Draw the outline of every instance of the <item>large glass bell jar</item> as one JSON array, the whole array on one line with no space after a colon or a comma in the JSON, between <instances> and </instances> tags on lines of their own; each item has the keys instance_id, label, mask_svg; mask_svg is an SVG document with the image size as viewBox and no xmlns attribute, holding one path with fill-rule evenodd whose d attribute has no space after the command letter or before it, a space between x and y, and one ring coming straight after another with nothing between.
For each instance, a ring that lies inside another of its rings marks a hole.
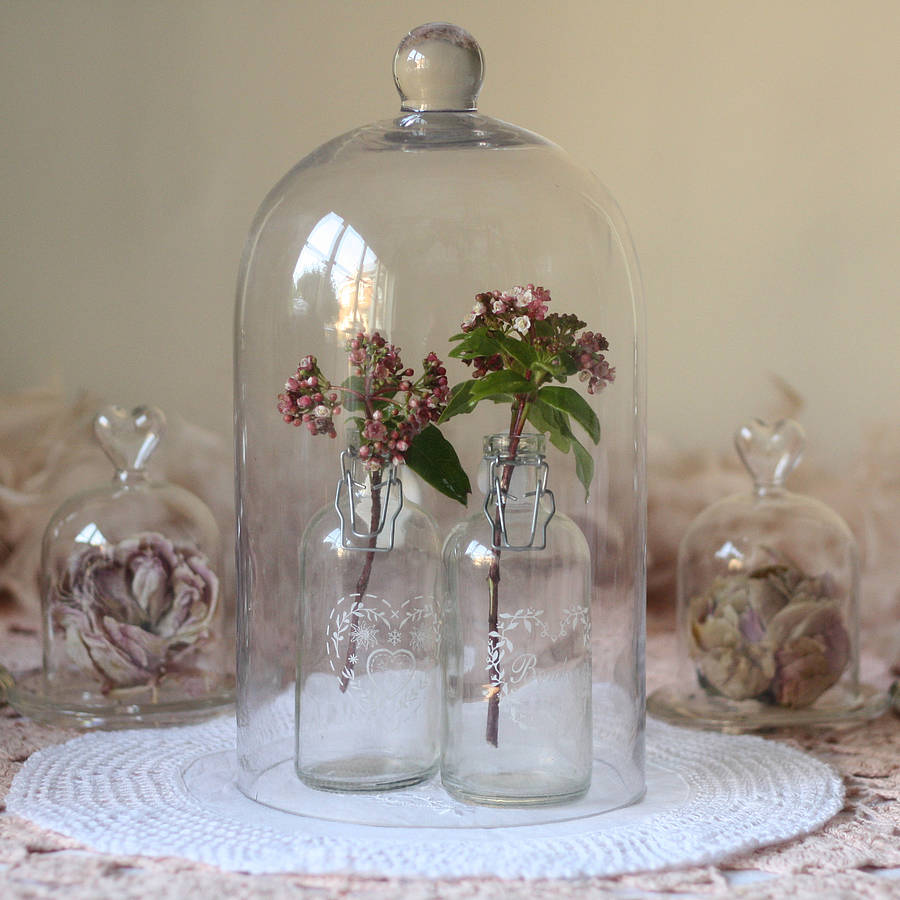
<instances>
[{"instance_id":1,"label":"large glass bell jar","mask_svg":"<svg viewBox=\"0 0 900 900\"><path fill-rule=\"evenodd\" d=\"M528 622L552 621L553 636L563 635L562 611L578 605L581 625L563 641L587 640L591 654L571 657L594 685L580 707L592 719L590 797L595 811L634 802L644 791L645 405L642 299L638 269L626 223L605 188L549 140L476 110L484 63L475 38L453 25L429 24L409 32L394 55L394 80L402 101L398 117L357 128L312 151L274 187L258 211L246 245L237 291L235 400L238 521L238 784L249 798L301 814L316 790L382 790L437 776L440 742L442 690L457 676L440 673L440 643L460 617L456 603L483 610L483 635L455 660L482 706L488 745L502 758L520 688L550 699L553 690L534 681L560 669L517 661L516 682L484 662L514 625L522 648ZM496 538L504 509L547 509L547 501L510 478L520 440L542 486L549 479L557 519L539 535ZM454 597L440 543L472 515L485 566L482 579L465 576L484 596ZM540 559L561 559L558 534L577 536L579 577ZM484 435L507 435L513 443L495 461L496 483L485 479ZM525 565L549 579L527 597L502 583ZM495 583L489 602L488 568Z\"/></svg>"}]
</instances>

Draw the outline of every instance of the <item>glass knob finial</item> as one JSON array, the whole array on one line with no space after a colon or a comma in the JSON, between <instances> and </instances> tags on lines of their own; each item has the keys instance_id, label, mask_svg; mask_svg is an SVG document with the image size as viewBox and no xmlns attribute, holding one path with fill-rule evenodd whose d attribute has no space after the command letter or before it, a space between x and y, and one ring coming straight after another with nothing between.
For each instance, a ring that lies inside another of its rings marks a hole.
<instances>
[{"instance_id":1,"label":"glass knob finial","mask_svg":"<svg viewBox=\"0 0 900 900\"><path fill-rule=\"evenodd\" d=\"M735 434L735 445L740 458L753 478L757 488L780 487L787 476L799 463L805 446L805 434L799 423L790 419L784 419L771 424L754 418L750 423L741 426Z\"/></svg>"},{"instance_id":2,"label":"glass knob finial","mask_svg":"<svg viewBox=\"0 0 900 900\"><path fill-rule=\"evenodd\" d=\"M429 23L413 29L400 43L394 57L394 80L401 97L401 109L413 111L469 111L476 109L478 93L482 84L484 67L482 51L474 37L462 28L448 23Z\"/></svg>"},{"instance_id":3,"label":"glass knob finial","mask_svg":"<svg viewBox=\"0 0 900 900\"><path fill-rule=\"evenodd\" d=\"M94 419L94 431L97 439L107 456L119 472L139 471L143 468L155 449L165 429L165 416L160 409L150 406L143 406L128 410L112 404L101 410Z\"/></svg>"}]
</instances>

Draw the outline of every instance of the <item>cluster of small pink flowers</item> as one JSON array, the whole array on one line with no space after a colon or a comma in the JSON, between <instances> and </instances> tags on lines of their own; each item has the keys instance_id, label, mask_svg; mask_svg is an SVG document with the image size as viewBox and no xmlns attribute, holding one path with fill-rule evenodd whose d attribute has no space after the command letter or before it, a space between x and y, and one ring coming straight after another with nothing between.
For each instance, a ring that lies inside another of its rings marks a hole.
<instances>
[{"instance_id":1,"label":"cluster of small pink flowers","mask_svg":"<svg viewBox=\"0 0 900 900\"><path fill-rule=\"evenodd\" d=\"M371 471L376 471L388 464L403 465L412 440L428 425L438 420L449 399L449 388L445 367L433 351L423 361L423 375L414 381L414 370L403 365L398 348L388 342L376 331L370 336L360 331L346 345L355 379L341 385L332 385L323 375L314 356L301 359L296 375L289 378L282 393L278 395L278 408L285 422L295 425L305 425L312 434L336 435L333 416L341 412L341 395L345 406L351 405L362 413L356 420L359 430L357 453Z\"/></svg>"},{"instance_id":2,"label":"cluster of small pink flowers","mask_svg":"<svg viewBox=\"0 0 900 900\"><path fill-rule=\"evenodd\" d=\"M541 287L529 284L525 286L517 286L508 291L492 291L477 294L473 308L462 325L462 331L468 332L483 325L495 330L516 331L523 337L531 331L532 322L543 320L547 314L550 292Z\"/></svg>"},{"instance_id":3,"label":"cluster of small pink flowers","mask_svg":"<svg viewBox=\"0 0 900 900\"><path fill-rule=\"evenodd\" d=\"M284 421L298 427L304 424L311 434L327 434L334 439L336 435L333 417L341 412L339 395L334 390L319 368L316 357L309 355L302 358L295 374L286 381L284 391L278 395L278 409Z\"/></svg>"},{"instance_id":4,"label":"cluster of small pink flowers","mask_svg":"<svg viewBox=\"0 0 900 900\"><path fill-rule=\"evenodd\" d=\"M501 354L495 354L489 357L476 357L471 360L464 361L473 365L473 378L480 378L486 375L490 372L499 371L504 368L504 361Z\"/></svg>"},{"instance_id":5,"label":"cluster of small pink flowers","mask_svg":"<svg viewBox=\"0 0 900 900\"><path fill-rule=\"evenodd\" d=\"M615 368L610 366L604 355L609 345L603 334L586 331L576 338L576 333L587 324L573 314L547 313L551 298L549 290L529 284L524 287L518 285L508 292L494 291L476 294L474 307L462 325L462 332L468 333L480 327L506 335L514 335L550 357L567 354L578 368L580 379L588 383L587 392L593 395L615 379ZM508 363L500 353L489 357L481 356L463 362L473 364L473 378L479 378L505 367ZM539 329L535 329L534 322L546 323Z\"/></svg>"},{"instance_id":6,"label":"cluster of small pink flowers","mask_svg":"<svg viewBox=\"0 0 900 900\"><path fill-rule=\"evenodd\" d=\"M593 394L602 389L608 384L613 382L615 378L615 368L610 366L604 355L609 346L608 342L602 334L586 331L576 340L577 350L575 358L580 367L579 380L588 382L588 393Z\"/></svg>"}]
</instances>

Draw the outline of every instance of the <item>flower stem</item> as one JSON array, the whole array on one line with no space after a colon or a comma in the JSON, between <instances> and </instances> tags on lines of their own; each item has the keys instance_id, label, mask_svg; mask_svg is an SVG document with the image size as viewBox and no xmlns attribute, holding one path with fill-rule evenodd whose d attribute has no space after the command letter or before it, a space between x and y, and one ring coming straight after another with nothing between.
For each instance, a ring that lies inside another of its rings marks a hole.
<instances>
[{"instance_id":1,"label":"flower stem","mask_svg":"<svg viewBox=\"0 0 900 900\"><path fill-rule=\"evenodd\" d=\"M369 549L366 553L363 568L356 586L355 597L351 611L351 616L347 651L341 672L339 685L341 692L345 693L354 674L359 618L359 610L363 604L370 577L375 554L381 511L381 502L380 491L382 482L380 472L376 470L370 475L371 491L370 537L367 542ZM367 372L363 397L366 408L367 417L373 416L372 391L372 376Z\"/></svg>"},{"instance_id":2,"label":"flower stem","mask_svg":"<svg viewBox=\"0 0 900 900\"><path fill-rule=\"evenodd\" d=\"M363 568L356 586L355 597L351 612L348 646L340 677L340 690L345 693L354 672L359 618L359 610L363 603L370 579L378 533L377 531L381 514L381 501L380 492L382 484L379 473L372 473L371 493L372 503L370 521L370 536L367 541L369 549L366 553Z\"/></svg>"},{"instance_id":3,"label":"flower stem","mask_svg":"<svg viewBox=\"0 0 900 900\"><path fill-rule=\"evenodd\" d=\"M494 746L498 746L500 692L503 687L499 665L499 606L500 564L502 532L499 508L493 519L492 558L487 578L489 597L488 619L489 653L489 674L488 707L486 729L486 740ZM510 440L508 454L511 459L515 458L520 438L526 421L531 399L529 395L517 395L509 432ZM515 464L511 463L504 466L501 476L500 485L501 496L505 497L510 486Z\"/></svg>"}]
</instances>

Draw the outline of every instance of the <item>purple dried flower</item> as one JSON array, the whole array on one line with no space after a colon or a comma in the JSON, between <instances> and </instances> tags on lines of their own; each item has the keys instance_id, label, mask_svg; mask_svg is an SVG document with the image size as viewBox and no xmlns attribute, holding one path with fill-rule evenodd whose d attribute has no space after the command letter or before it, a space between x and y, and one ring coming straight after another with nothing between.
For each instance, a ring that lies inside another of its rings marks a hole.
<instances>
[{"instance_id":1,"label":"purple dried flower","mask_svg":"<svg viewBox=\"0 0 900 900\"><path fill-rule=\"evenodd\" d=\"M70 555L54 596L53 615L55 624L64 630L68 654L85 669L93 669L102 677L105 689L156 684L177 662L203 645L210 637L210 625L218 604L218 579L205 556L190 544L175 544L161 534L149 531L113 544L82 547Z\"/></svg>"},{"instance_id":2,"label":"purple dried flower","mask_svg":"<svg viewBox=\"0 0 900 900\"><path fill-rule=\"evenodd\" d=\"M775 655L776 671L771 688L777 704L791 708L801 708L807 706L838 681L851 657L850 640L837 603L830 601L811 600L790 604L774 617L769 627L769 632L776 647Z\"/></svg>"},{"instance_id":3,"label":"purple dried flower","mask_svg":"<svg viewBox=\"0 0 900 900\"><path fill-rule=\"evenodd\" d=\"M758 698L789 708L807 707L840 679L851 658L851 646L831 575L811 578L792 566L778 564L743 573L717 577L704 593L690 600L689 649L701 675L712 689L735 700Z\"/></svg>"}]
</instances>

